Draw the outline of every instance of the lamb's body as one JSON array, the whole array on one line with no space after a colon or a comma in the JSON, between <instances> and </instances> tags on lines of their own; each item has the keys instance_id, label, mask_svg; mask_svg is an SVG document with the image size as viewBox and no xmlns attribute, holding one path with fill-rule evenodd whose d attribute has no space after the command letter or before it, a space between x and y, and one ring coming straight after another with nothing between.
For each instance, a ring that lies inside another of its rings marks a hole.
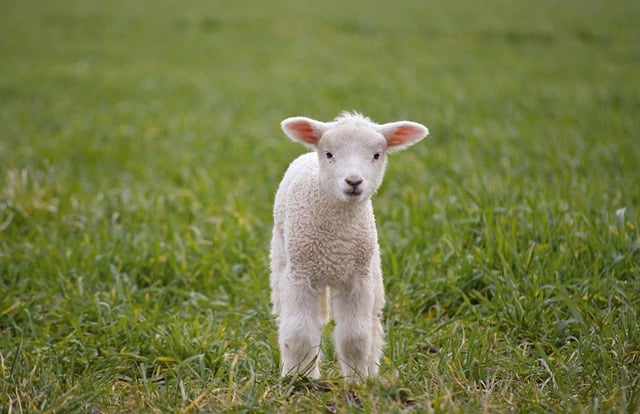
<instances>
[{"instance_id":1,"label":"lamb's body","mask_svg":"<svg viewBox=\"0 0 640 414\"><path fill-rule=\"evenodd\" d=\"M389 140L399 134L388 136L376 129L381 127L358 115L345 116L332 123L322 123L304 118L292 118L283 122L283 128L288 135L314 148L316 152L304 154L291 163L277 191L274 207L274 224L271 248L271 296L279 326L279 341L283 360L282 375L299 372L315 377L319 376L318 362L321 331L329 316L329 290L333 310L336 347L343 373L347 377L377 375L383 340L383 331L380 319L384 301L384 294L375 221L370 197L381 183L385 162L384 153L392 146L401 146ZM411 142L401 141L406 147L426 134L426 128L412 123L403 123L420 130L413 133Z\"/></svg>"},{"instance_id":2,"label":"lamb's body","mask_svg":"<svg viewBox=\"0 0 640 414\"><path fill-rule=\"evenodd\" d=\"M372 350L361 357L358 366L343 368L349 372L355 370L363 375L376 373L382 345L382 327L379 321L379 315L384 304L384 295L379 260L379 251L371 201L347 206L324 196L318 182L318 162L316 153L307 153L294 161L285 175L276 195L274 211L275 222L271 247L272 273L271 283L274 312L280 316L283 308L294 307L298 309L293 318L280 319L280 344L291 343L288 348L299 352L283 352L283 375L295 370L306 372L313 377L319 376L317 361L322 325L329 320L328 287L332 288L336 328L336 344L340 346L342 337L351 336L349 347L355 349L340 349L347 354L353 354L366 347ZM353 301L367 302L363 310L355 311L358 304ZM300 332L303 327L311 328L305 332ZM357 323L363 317L367 323ZM298 312L303 307L307 313Z\"/></svg>"},{"instance_id":3,"label":"lamb's body","mask_svg":"<svg viewBox=\"0 0 640 414\"><path fill-rule=\"evenodd\" d=\"M352 283L357 275L364 276L369 272L373 258L377 249L377 236L372 207L370 200L355 204L348 204L326 197L318 183L318 162L316 153L308 153L301 156L292 163L284 178L276 195L274 210L276 240L283 242L283 256L287 258L292 271L300 272L307 281L317 286Z\"/></svg>"}]
</instances>

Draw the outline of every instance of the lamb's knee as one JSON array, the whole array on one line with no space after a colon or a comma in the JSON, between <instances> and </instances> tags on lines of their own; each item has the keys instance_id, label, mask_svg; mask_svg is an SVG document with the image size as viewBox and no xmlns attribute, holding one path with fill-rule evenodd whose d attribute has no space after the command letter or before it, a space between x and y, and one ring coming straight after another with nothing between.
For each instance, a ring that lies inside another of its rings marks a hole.
<instances>
[{"instance_id":1,"label":"lamb's knee","mask_svg":"<svg viewBox=\"0 0 640 414\"><path fill-rule=\"evenodd\" d=\"M317 329L311 328L307 323L291 323L290 321L286 321L280 320L279 341L282 347L290 351L309 348L314 346L319 339L319 332L316 332Z\"/></svg>"},{"instance_id":2,"label":"lamb's knee","mask_svg":"<svg viewBox=\"0 0 640 414\"><path fill-rule=\"evenodd\" d=\"M336 348L341 357L349 361L356 362L365 359L371 344L371 335L367 332L362 332L341 330L336 333Z\"/></svg>"},{"instance_id":3,"label":"lamb's knee","mask_svg":"<svg viewBox=\"0 0 640 414\"><path fill-rule=\"evenodd\" d=\"M272 313L272 315L278 316L280 313L280 309L281 307L280 302L280 298L277 290L273 289L271 292Z\"/></svg>"}]
</instances>

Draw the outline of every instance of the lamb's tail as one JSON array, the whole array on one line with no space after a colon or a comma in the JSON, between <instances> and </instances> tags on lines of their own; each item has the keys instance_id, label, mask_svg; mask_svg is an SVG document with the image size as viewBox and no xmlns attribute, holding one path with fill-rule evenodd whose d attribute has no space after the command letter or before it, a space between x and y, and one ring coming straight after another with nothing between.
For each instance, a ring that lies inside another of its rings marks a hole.
<instances>
[{"instance_id":1,"label":"lamb's tail","mask_svg":"<svg viewBox=\"0 0 640 414\"><path fill-rule=\"evenodd\" d=\"M330 292L328 286L323 288L324 291L320 293L321 320L324 325L329 321L330 313Z\"/></svg>"}]
</instances>

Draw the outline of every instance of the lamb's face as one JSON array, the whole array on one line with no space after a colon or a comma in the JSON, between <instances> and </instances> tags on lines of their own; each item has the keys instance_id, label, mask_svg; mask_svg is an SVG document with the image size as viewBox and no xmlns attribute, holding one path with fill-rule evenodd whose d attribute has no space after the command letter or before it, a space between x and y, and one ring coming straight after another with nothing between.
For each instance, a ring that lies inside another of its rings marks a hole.
<instances>
[{"instance_id":1,"label":"lamb's face","mask_svg":"<svg viewBox=\"0 0 640 414\"><path fill-rule=\"evenodd\" d=\"M319 161L319 178L322 186L333 198L346 202L359 202L370 198L381 184L385 170L387 143L383 135L372 128L352 127L345 126L332 128L325 132L318 143L317 150Z\"/></svg>"},{"instance_id":2,"label":"lamb's face","mask_svg":"<svg viewBox=\"0 0 640 414\"><path fill-rule=\"evenodd\" d=\"M333 121L328 123L314 120L306 117L292 117L282 121L281 126L286 135L292 139L316 151L319 159L319 183L329 196L341 201L354 203L369 199L382 183L386 161L386 153L403 149L419 141L429 133L428 129L423 125L409 121L392 122L379 125L360 114L346 112Z\"/></svg>"}]
</instances>

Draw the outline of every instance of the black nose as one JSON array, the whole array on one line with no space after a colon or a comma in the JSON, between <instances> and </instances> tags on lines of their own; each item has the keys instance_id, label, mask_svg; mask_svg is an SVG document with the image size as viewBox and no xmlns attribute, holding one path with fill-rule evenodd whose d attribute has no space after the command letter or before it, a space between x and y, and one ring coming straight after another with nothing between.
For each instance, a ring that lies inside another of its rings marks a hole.
<instances>
[{"instance_id":1,"label":"black nose","mask_svg":"<svg viewBox=\"0 0 640 414\"><path fill-rule=\"evenodd\" d=\"M363 181L363 180L359 178L354 178L348 177L350 178L346 178L345 180L353 189L354 191Z\"/></svg>"}]
</instances>

